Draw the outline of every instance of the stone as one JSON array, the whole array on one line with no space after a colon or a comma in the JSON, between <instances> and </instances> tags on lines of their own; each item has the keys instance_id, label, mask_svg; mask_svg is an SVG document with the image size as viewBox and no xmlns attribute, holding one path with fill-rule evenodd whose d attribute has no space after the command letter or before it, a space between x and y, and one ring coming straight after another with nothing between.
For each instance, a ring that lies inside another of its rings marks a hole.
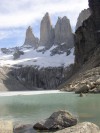
<instances>
[{"instance_id":1,"label":"stone","mask_svg":"<svg viewBox=\"0 0 100 133\"><path fill-rule=\"evenodd\" d=\"M29 124L24 125L20 124L19 125L15 125L14 129L14 133L38 133L33 129L33 125Z\"/></svg>"},{"instance_id":2,"label":"stone","mask_svg":"<svg viewBox=\"0 0 100 133\"><path fill-rule=\"evenodd\" d=\"M94 94L99 93L100 93L100 84L98 87L97 85L94 89L90 90L89 89L89 93L96 93Z\"/></svg>"},{"instance_id":3,"label":"stone","mask_svg":"<svg viewBox=\"0 0 100 133\"><path fill-rule=\"evenodd\" d=\"M84 123L80 123L74 126L67 128L64 129L56 132L54 133L100 133L100 130L98 126L92 123L88 122L82 122Z\"/></svg>"},{"instance_id":4,"label":"stone","mask_svg":"<svg viewBox=\"0 0 100 133\"><path fill-rule=\"evenodd\" d=\"M80 84L77 86L77 90L76 88L75 93L78 93L76 94L81 93L88 93L89 91L89 87L85 84Z\"/></svg>"},{"instance_id":5,"label":"stone","mask_svg":"<svg viewBox=\"0 0 100 133\"><path fill-rule=\"evenodd\" d=\"M13 133L13 125L12 121L0 121L0 133Z\"/></svg>"},{"instance_id":6,"label":"stone","mask_svg":"<svg viewBox=\"0 0 100 133\"><path fill-rule=\"evenodd\" d=\"M100 85L100 78L96 80L98 81L95 82L96 85Z\"/></svg>"},{"instance_id":7,"label":"stone","mask_svg":"<svg viewBox=\"0 0 100 133\"><path fill-rule=\"evenodd\" d=\"M82 26L83 21L84 21L89 18L90 14L91 16L91 11L89 7L88 9L86 9L82 10L80 14L79 15L78 20L77 18L76 30L81 26Z\"/></svg>"},{"instance_id":8,"label":"stone","mask_svg":"<svg viewBox=\"0 0 100 133\"><path fill-rule=\"evenodd\" d=\"M80 97L84 97L85 95L82 93L79 94Z\"/></svg>"},{"instance_id":9,"label":"stone","mask_svg":"<svg viewBox=\"0 0 100 133\"><path fill-rule=\"evenodd\" d=\"M67 48L65 49L72 48L74 45L74 36L73 36L71 27L69 19L65 16L62 18L59 17L55 26L54 30L55 34L55 38L54 43L55 45L59 45L63 43L65 43Z\"/></svg>"},{"instance_id":10,"label":"stone","mask_svg":"<svg viewBox=\"0 0 100 133\"><path fill-rule=\"evenodd\" d=\"M44 121L39 122L34 125L34 129L41 130L49 130L49 131L61 129L68 127L73 126L77 124L77 118L76 118L70 113L66 111L60 110L61 111L54 112L49 118Z\"/></svg>"},{"instance_id":11,"label":"stone","mask_svg":"<svg viewBox=\"0 0 100 133\"><path fill-rule=\"evenodd\" d=\"M26 35L25 39L24 46L31 46L35 48L39 47L38 46L39 40L37 37L35 37L32 31L32 27L31 29L30 25L26 31Z\"/></svg>"},{"instance_id":12,"label":"stone","mask_svg":"<svg viewBox=\"0 0 100 133\"><path fill-rule=\"evenodd\" d=\"M49 13L46 13L41 22L40 29L40 39L39 46L45 46L46 49L48 49L53 45L54 41L54 30L52 26L50 18Z\"/></svg>"}]
</instances>

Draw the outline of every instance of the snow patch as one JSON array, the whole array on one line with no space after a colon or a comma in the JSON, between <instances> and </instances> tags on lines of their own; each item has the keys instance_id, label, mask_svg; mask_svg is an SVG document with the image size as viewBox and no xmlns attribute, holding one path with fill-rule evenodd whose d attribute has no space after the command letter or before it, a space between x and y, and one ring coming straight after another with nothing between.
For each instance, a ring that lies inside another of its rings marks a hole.
<instances>
[{"instance_id":1,"label":"snow patch","mask_svg":"<svg viewBox=\"0 0 100 133\"><path fill-rule=\"evenodd\" d=\"M21 51L25 52L24 53L24 55L21 55L20 58L19 58L15 60L13 58L13 54L11 53L12 54L7 54L7 55L3 53L2 52L0 49L0 66L3 66L1 67L5 66L12 67L16 66L20 65L18 66L22 65L23 67L28 66L37 66L41 68L43 67L47 68L45 67L57 67L62 66L66 67L69 66L69 65L74 63L74 49L75 48L71 49L71 52L67 57L66 52L62 54L58 55L60 54L58 54L51 56L51 50L52 50L58 46L53 46L48 50L46 50L44 54L42 52L38 52L37 49L29 48L28 49L24 47L20 49L22 50ZM44 47L39 47L38 50L42 49Z\"/></svg>"}]
</instances>

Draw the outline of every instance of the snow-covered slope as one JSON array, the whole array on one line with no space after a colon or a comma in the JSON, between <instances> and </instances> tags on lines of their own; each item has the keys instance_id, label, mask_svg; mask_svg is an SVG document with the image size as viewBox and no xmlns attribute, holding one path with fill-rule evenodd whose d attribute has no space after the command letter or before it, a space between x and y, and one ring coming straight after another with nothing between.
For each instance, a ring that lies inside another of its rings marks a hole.
<instances>
[{"instance_id":1,"label":"snow-covered slope","mask_svg":"<svg viewBox=\"0 0 100 133\"><path fill-rule=\"evenodd\" d=\"M25 53L18 58L19 59L14 60L14 55L13 57L14 51L10 53L5 54L5 53L2 52L2 50L0 50L0 66L14 67L22 65L23 67L28 66L38 66L40 68L45 67L43 68L48 67L56 67L63 66L65 67L73 63L74 63L74 57L73 52L74 54L74 48L69 50L70 52L71 53L67 56L66 52L65 52L61 54L59 54L51 55L51 51L58 46L52 46L49 50L43 51L44 48L42 47L38 47L38 49L33 49L31 46L30 48L24 47L20 47L20 50L24 52Z\"/></svg>"}]
</instances>

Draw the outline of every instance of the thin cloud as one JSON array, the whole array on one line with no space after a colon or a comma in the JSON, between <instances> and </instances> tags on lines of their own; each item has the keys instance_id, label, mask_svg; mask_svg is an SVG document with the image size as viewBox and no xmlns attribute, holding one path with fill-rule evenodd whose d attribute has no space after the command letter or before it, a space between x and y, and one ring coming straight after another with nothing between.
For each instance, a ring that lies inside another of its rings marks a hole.
<instances>
[{"instance_id":1,"label":"thin cloud","mask_svg":"<svg viewBox=\"0 0 100 133\"><path fill-rule=\"evenodd\" d=\"M34 23L38 20L42 18L45 13L45 12L49 12L52 15L58 13L60 14L64 12L65 13L67 13L64 15L71 14L69 13L73 12L73 14L78 14L83 9L88 7L87 0L70 0L61 0L60 2L57 0L24 0L12 0L10 3L9 0L2 0L4 1L0 1L0 27L8 28L9 27L14 27L27 26ZM73 21L73 17L70 16L69 20Z\"/></svg>"}]
</instances>

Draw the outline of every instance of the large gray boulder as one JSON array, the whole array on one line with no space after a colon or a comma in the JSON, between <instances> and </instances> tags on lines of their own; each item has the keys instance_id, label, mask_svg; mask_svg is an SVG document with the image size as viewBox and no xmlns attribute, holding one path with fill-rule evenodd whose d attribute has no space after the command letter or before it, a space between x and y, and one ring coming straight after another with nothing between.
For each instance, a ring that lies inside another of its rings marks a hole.
<instances>
[{"instance_id":1,"label":"large gray boulder","mask_svg":"<svg viewBox=\"0 0 100 133\"><path fill-rule=\"evenodd\" d=\"M31 29L30 25L26 31L26 35L25 39L24 46L31 46L35 48L39 47L38 46L39 40L37 37L35 37L32 31L32 27Z\"/></svg>"},{"instance_id":2,"label":"large gray boulder","mask_svg":"<svg viewBox=\"0 0 100 133\"><path fill-rule=\"evenodd\" d=\"M59 44L66 43L66 45L68 48L72 48L74 45L74 40L71 27L69 19L65 16L62 18L58 17L58 18L57 22L55 26L55 31L54 29L55 33L55 37L54 44L61 45Z\"/></svg>"},{"instance_id":3,"label":"large gray boulder","mask_svg":"<svg viewBox=\"0 0 100 133\"><path fill-rule=\"evenodd\" d=\"M50 17L48 13L46 13L41 22L40 29L40 39L39 46L43 46L48 49L49 48L53 45L54 39L54 30L51 23Z\"/></svg>"},{"instance_id":4,"label":"large gray boulder","mask_svg":"<svg viewBox=\"0 0 100 133\"><path fill-rule=\"evenodd\" d=\"M34 125L34 129L41 130L58 130L72 126L76 125L77 123L77 119L70 113L66 111L61 111L63 110L55 112L54 112L49 118L43 121L39 122Z\"/></svg>"},{"instance_id":5,"label":"large gray boulder","mask_svg":"<svg viewBox=\"0 0 100 133\"><path fill-rule=\"evenodd\" d=\"M86 9L82 10L80 14L79 15L78 20L77 18L76 30L81 26L82 26L83 21L84 21L89 18L90 14L91 16L91 11L89 7L88 9Z\"/></svg>"},{"instance_id":6,"label":"large gray boulder","mask_svg":"<svg viewBox=\"0 0 100 133\"><path fill-rule=\"evenodd\" d=\"M84 123L80 123L76 125L62 130L55 132L56 133L100 133L100 130L98 126L92 123L88 122L82 122Z\"/></svg>"},{"instance_id":7,"label":"large gray boulder","mask_svg":"<svg viewBox=\"0 0 100 133\"><path fill-rule=\"evenodd\" d=\"M0 133L13 133L13 125L12 121L0 121Z\"/></svg>"}]
</instances>

